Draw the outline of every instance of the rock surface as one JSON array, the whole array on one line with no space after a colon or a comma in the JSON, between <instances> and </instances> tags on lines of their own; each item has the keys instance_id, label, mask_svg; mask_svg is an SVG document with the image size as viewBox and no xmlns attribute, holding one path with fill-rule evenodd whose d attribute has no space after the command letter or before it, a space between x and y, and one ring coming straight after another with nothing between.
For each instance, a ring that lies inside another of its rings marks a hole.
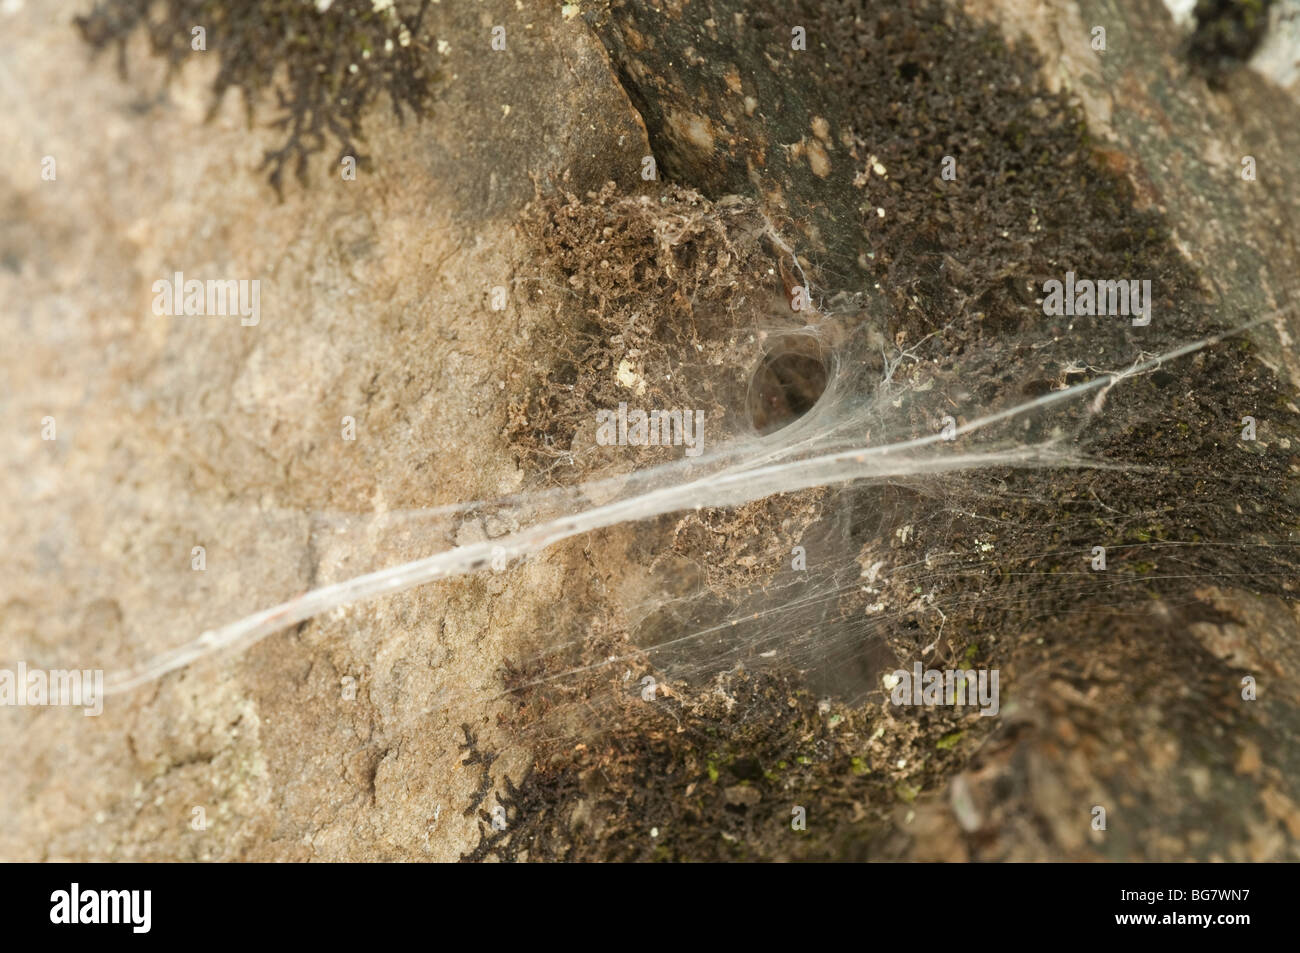
<instances>
[{"instance_id":1,"label":"rock surface","mask_svg":"<svg viewBox=\"0 0 1300 953\"><path fill-rule=\"evenodd\" d=\"M541 485L508 436L512 415L529 401L550 343L582 328L572 289L547 284L550 263L522 223L525 204L555 185L581 198L614 180L624 194L646 194L642 158L653 154L664 177L720 204L739 193L799 244L799 255L859 284L879 262L861 227L861 175L879 187L881 217L900 214L872 143L854 141L855 106L771 37L790 34L784 6L735 2L583 5L575 17L548 3L439 3L429 10L442 72L431 119L400 124L381 108L366 120L373 169L347 182L324 159L279 203L256 166L275 137L230 100L205 124L213 64L198 53L169 83L137 37L124 82L71 29L78 0L52 0L0 10L0 295L8 347L0 401L9 421L0 579L0 664L117 669L326 581L499 534L470 518L377 543L364 515L492 499ZM0 857L9 860L454 860L483 844L483 810L543 760L511 730L519 713L501 697L499 670L550 624L582 610L574 593L609 587L608 605L633 603L657 558L641 537L615 532L564 543L506 573L426 586L336 612L110 700L98 719L72 709L0 709L0 752L15 782L0 791ZM845 856L919 859L1295 860L1300 857L1300 694L1295 687L1300 629L1292 576L1268 590L1247 568L1190 592L1160 588L1118 617L1094 600L1057 627L1004 632L993 619L1005 680L1027 685L997 723L966 736L922 724L881 742L873 721L826 707L797 726L842 768L829 839ZM1181 51L1186 35L1157 0L1124 5L1074 0L972 0L946 9L949 28L988 22L1014 51L1033 50L1045 93L1073 93L1101 161L1132 188L1136 208L1165 215L1171 239L1225 321L1287 308L1300 285L1300 127L1296 94L1245 68L1218 90L1192 78ZM788 830L792 790L766 778L773 764L687 762L663 723L651 758L599 763L594 742L555 796L581 856L609 856L609 832L656 829L632 855L667 859L713 856L700 840L674 843L664 816L602 814L599 798L628 777L677 801L715 805L692 822L718 845L766 810ZM261 320L153 314L151 283L175 273L261 280ZM1228 419L1254 411L1283 440L1300 376L1296 314L1251 332L1258 356L1280 383L1275 407L1222 407ZM745 523L708 533L686 518L675 526L679 565L714 562L693 541L739 538ZM726 722L740 692L682 707ZM922 773L889 767L906 748L942 756ZM748 857L801 856L759 829ZM1264 489L1292 506L1300 463ZM1297 526L1260 526L1261 537L1294 545ZM1219 487L1208 505L1227 512L1248 502ZM1238 682L1248 672L1261 682L1258 702L1243 702ZM490 28L508 23L510 51L491 51ZM1089 46L1094 24L1108 30L1104 55ZM1091 827L1093 805L1107 805L1107 831ZM1240 179L1242 155L1254 157L1258 180ZM192 547L205 546L206 569L192 570ZM44 156L57 160L57 179L41 179ZM40 439L45 416L56 422L57 440ZM504 311L489 302L496 286L508 289Z\"/></svg>"}]
</instances>

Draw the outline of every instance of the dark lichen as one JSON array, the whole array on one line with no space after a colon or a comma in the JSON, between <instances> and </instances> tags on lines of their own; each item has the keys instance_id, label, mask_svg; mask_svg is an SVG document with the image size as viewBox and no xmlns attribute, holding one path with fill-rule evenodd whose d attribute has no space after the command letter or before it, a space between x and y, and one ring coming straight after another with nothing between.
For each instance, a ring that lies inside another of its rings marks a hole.
<instances>
[{"instance_id":1,"label":"dark lichen","mask_svg":"<svg viewBox=\"0 0 1300 953\"><path fill-rule=\"evenodd\" d=\"M1217 88L1221 88L1228 73L1250 58L1266 32L1272 0L1198 0L1194 10L1196 27L1187 44L1187 56L1194 68Z\"/></svg>"},{"instance_id":2,"label":"dark lichen","mask_svg":"<svg viewBox=\"0 0 1300 953\"><path fill-rule=\"evenodd\" d=\"M241 91L250 123L257 103L266 95L274 94L277 112L270 124L285 135L281 146L265 151L262 166L277 194L282 194L284 172L291 168L301 185L306 183L309 158L325 149L330 140L338 144L337 162L350 155L362 166L370 160L358 150L364 113L382 93L387 93L399 122L408 110L419 119L428 113L436 73L429 70L429 38L420 31L429 0L401 6L369 0L336 0L314 4L299 0L97 0L89 13L74 20L82 36L97 51L114 46L120 73L127 75L127 41L139 31L146 35L153 52L167 61L169 78L193 55L213 55L220 65L212 84L211 119L229 89ZM203 27L204 52L195 51L194 28Z\"/></svg>"}]
</instances>

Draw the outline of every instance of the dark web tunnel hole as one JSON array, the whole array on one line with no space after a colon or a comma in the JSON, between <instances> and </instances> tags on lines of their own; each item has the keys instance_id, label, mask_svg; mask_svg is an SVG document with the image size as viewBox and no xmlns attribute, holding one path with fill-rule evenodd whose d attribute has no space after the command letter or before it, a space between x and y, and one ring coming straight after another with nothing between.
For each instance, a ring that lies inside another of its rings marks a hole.
<instances>
[{"instance_id":1,"label":"dark web tunnel hole","mask_svg":"<svg viewBox=\"0 0 1300 953\"><path fill-rule=\"evenodd\" d=\"M776 337L766 349L751 377L746 402L749 422L756 434L765 436L785 428L810 412L825 392L829 378L831 360L822 343L810 334L789 334Z\"/></svg>"}]
</instances>

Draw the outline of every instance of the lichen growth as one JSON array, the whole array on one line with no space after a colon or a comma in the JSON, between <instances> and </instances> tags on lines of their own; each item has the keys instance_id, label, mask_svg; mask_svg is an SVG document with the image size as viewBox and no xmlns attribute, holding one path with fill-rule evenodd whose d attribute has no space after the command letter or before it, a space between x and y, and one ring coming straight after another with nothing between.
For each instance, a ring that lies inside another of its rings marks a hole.
<instances>
[{"instance_id":1,"label":"lichen growth","mask_svg":"<svg viewBox=\"0 0 1300 953\"><path fill-rule=\"evenodd\" d=\"M274 94L277 114L269 123L285 135L280 147L266 150L261 167L277 194L282 195L284 173L291 168L300 184L306 184L309 159L333 141L338 145L336 164L351 155L361 167L370 159L358 151L364 113L382 93L386 93L400 122L408 110L419 119L428 114L436 73L428 69L431 39L420 31L429 0L421 0L418 7L379 0L161 0L97 0L90 12L74 21L82 36L97 51L114 46L120 74L127 75L127 40L143 31L153 52L167 61L169 79L190 57L210 55L219 59L208 116L212 118L229 89L241 91L250 125L257 105L267 94Z\"/></svg>"},{"instance_id":2,"label":"lichen growth","mask_svg":"<svg viewBox=\"0 0 1300 953\"><path fill-rule=\"evenodd\" d=\"M1187 56L1194 69L1216 88L1222 88L1227 75L1251 57L1261 41L1267 29L1272 0L1198 0L1194 10L1196 27L1187 44Z\"/></svg>"}]
</instances>

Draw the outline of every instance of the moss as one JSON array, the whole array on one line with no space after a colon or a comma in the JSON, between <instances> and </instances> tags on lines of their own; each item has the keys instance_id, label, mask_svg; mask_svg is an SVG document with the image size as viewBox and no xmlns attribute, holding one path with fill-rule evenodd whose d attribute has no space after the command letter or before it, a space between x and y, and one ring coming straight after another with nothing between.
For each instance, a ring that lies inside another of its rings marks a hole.
<instances>
[{"instance_id":1,"label":"moss","mask_svg":"<svg viewBox=\"0 0 1300 953\"><path fill-rule=\"evenodd\" d=\"M896 796L905 803L912 804L922 791L919 786L908 784L904 782L899 782L894 789Z\"/></svg>"},{"instance_id":2,"label":"moss","mask_svg":"<svg viewBox=\"0 0 1300 953\"><path fill-rule=\"evenodd\" d=\"M1251 57L1262 39L1268 24L1268 11L1274 0L1198 0L1194 12L1196 27L1187 44L1186 54L1193 68L1215 88L1222 88L1229 73Z\"/></svg>"},{"instance_id":3,"label":"moss","mask_svg":"<svg viewBox=\"0 0 1300 953\"><path fill-rule=\"evenodd\" d=\"M726 309L735 298L762 294L772 283L765 270L772 264L762 245L762 218L750 203L736 203L722 211L693 190L668 185L653 204L643 195L621 193L612 181L603 190L585 195L547 193L529 208L521 225L525 237L540 247L554 274L546 277L574 293L581 309L574 337L527 370L531 380L524 400L512 405L504 434L528 470L544 473L556 468L565 480L578 480L601 461L599 455L573 456L569 451L581 429L590 426L595 410L615 407L629 395L614 373L625 359L635 365L647 388L638 398L647 406L700 408L707 419L724 420L725 406L689 387L681 365L697 361L722 367L730 353L725 340L747 325ZM681 452L665 446L646 450L643 462L664 462Z\"/></svg>"},{"instance_id":4,"label":"moss","mask_svg":"<svg viewBox=\"0 0 1300 953\"><path fill-rule=\"evenodd\" d=\"M240 90L251 123L256 105L268 94L274 94L277 112L270 124L285 135L281 145L264 153L262 166L277 194L282 194L284 171L292 169L300 183L306 184L308 160L332 141L338 146L336 164L349 155L361 166L370 160L358 150L364 112L385 92L399 121L408 109L418 118L428 114L436 73L428 71L429 39L419 31L429 0L378 10L372 0L335 0L324 12L304 0L260 0L256 3L214 0L97 0L89 13L74 20L83 38L97 51L115 47L119 71L126 76L126 43L137 31L146 34L153 52L167 60L169 76L193 56L215 56L219 62L208 118L212 118L228 90ZM205 50L193 50L192 28L205 28Z\"/></svg>"},{"instance_id":5,"label":"moss","mask_svg":"<svg viewBox=\"0 0 1300 953\"><path fill-rule=\"evenodd\" d=\"M843 716L840 726L832 731L816 696L803 690L793 671L731 672L695 689L674 685L674 695L649 706L630 698L614 719L615 726L597 733L579 748L564 740L541 752L517 785L505 777L498 800L506 809L507 829L493 829L487 805L479 808L480 844L463 859L554 860L860 859L884 825L899 783L921 790L933 779L922 758L912 757L913 727L895 722L887 733L878 732L878 711L869 720L857 709L835 705L830 714ZM549 708L549 690L533 671L507 676L507 685L516 685L518 731ZM878 778L867 769L868 758L891 764L905 757L915 770ZM805 807L809 817L823 819L795 837L790 826L792 808ZM556 697L588 696L598 684L556 687ZM757 791L761 797L738 804L727 792L739 787ZM585 819L579 826L570 820L579 802Z\"/></svg>"}]
</instances>

